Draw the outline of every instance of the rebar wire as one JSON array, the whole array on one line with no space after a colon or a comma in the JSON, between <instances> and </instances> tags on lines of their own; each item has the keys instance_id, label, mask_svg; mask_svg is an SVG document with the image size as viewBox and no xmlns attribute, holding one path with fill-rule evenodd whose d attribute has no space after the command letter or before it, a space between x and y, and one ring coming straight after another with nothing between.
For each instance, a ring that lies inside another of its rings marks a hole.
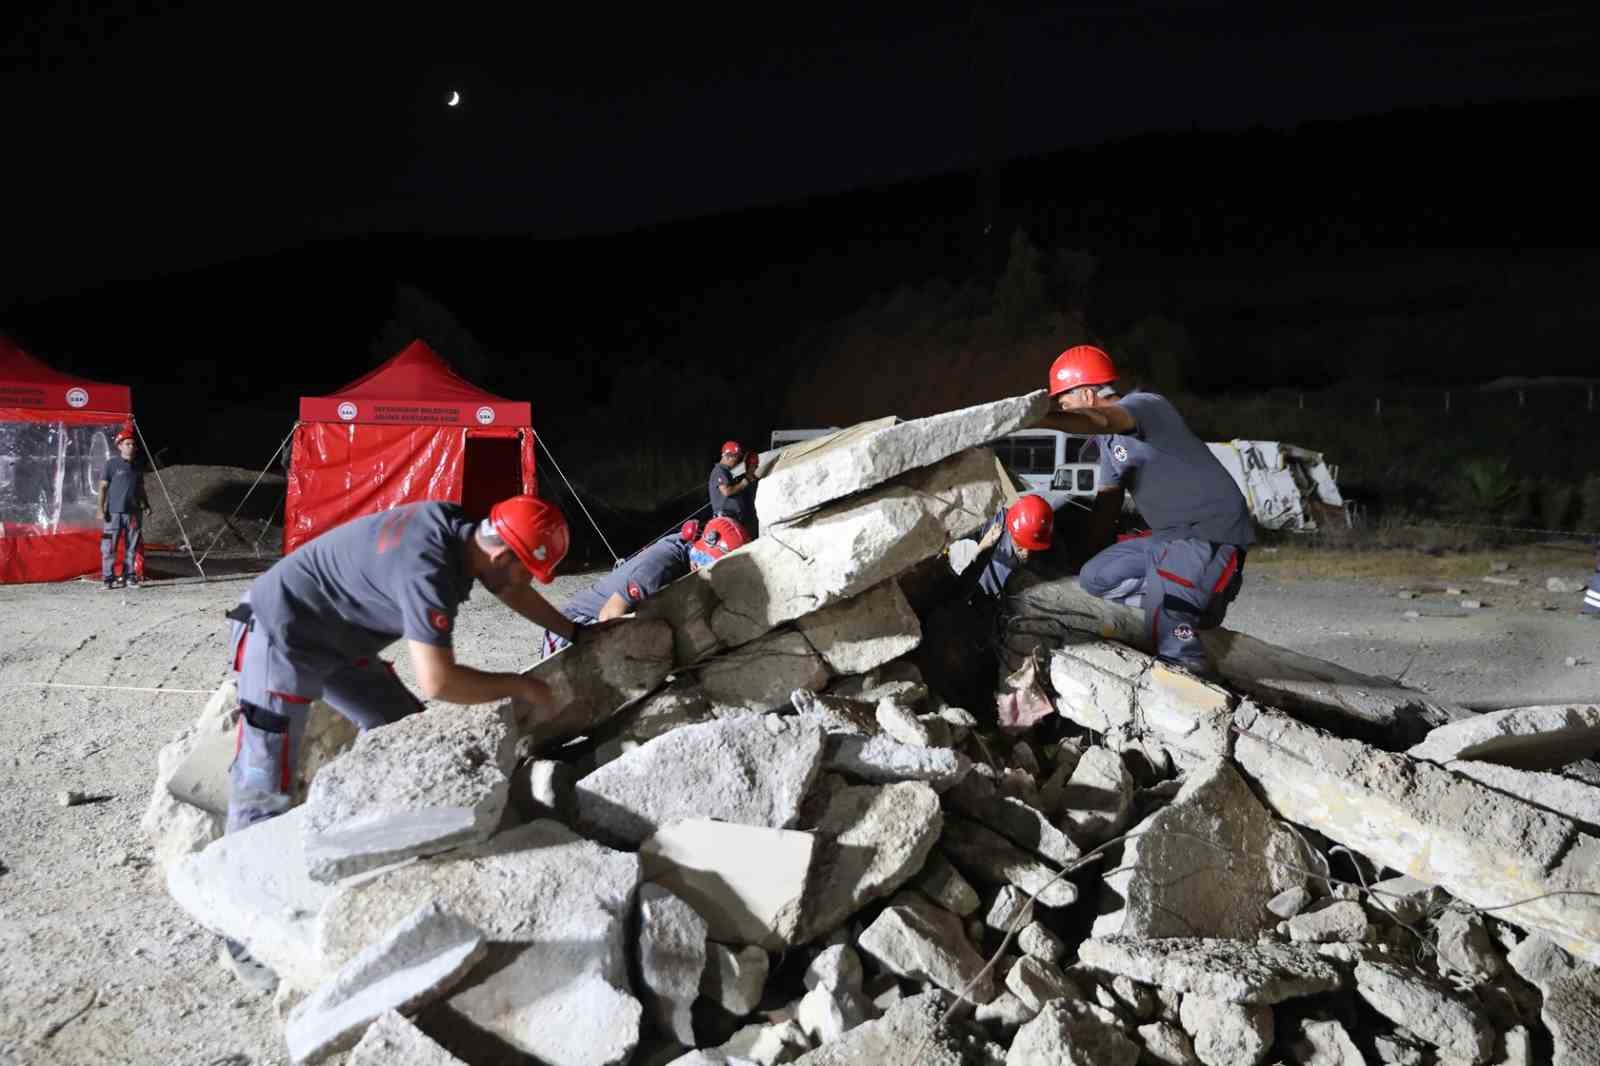
<instances>
[{"instance_id":1,"label":"rebar wire","mask_svg":"<svg viewBox=\"0 0 1600 1066\"><path fill-rule=\"evenodd\" d=\"M185 550L204 581L205 573L202 566L203 558L197 560L194 554L193 546L188 536L180 514L161 475L160 469L156 462L154 451L150 449L137 420L129 418L139 439L140 446L150 463L153 472L172 513L179 527Z\"/></svg>"},{"instance_id":2,"label":"rebar wire","mask_svg":"<svg viewBox=\"0 0 1600 1066\"><path fill-rule=\"evenodd\" d=\"M236 518L264 476L277 460L283 449L288 443L299 426L298 421L284 437L233 512L218 530L198 562L197 566L203 562L234 518Z\"/></svg>"},{"instance_id":3,"label":"rebar wire","mask_svg":"<svg viewBox=\"0 0 1600 1066\"><path fill-rule=\"evenodd\" d=\"M578 493L560 466L541 434L535 433L535 439L551 462L572 496L602 541L607 550L613 557L614 565L622 562Z\"/></svg>"}]
</instances>

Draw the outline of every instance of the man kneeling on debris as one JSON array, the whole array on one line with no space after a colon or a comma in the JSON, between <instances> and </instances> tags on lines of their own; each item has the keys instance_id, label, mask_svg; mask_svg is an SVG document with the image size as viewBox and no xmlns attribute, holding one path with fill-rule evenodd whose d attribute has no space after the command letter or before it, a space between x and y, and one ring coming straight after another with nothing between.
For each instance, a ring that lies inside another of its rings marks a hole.
<instances>
[{"instance_id":1,"label":"man kneeling on debris","mask_svg":"<svg viewBox=\"0 0 1600 1066\"><path fill-rule=\"evenodd\" d=\"M585 591L578 593L561 608L561 613L576 624L591 624L608 621L628 613L664 587L688 573L709 565L750 540L743 526L729 518L716 516L706 523L704 530L693 520L647 546ZM567 647L569 641L547 629L543 652L547 656Z\"/></svg>"},{"instance_id":2,"label":"man kneeling on debris","mask_svg":"<svg viewBox=\"0 0 1600 1066\"><path fill-rule=\"evenodd\" d=\"M1196 631L1221 625L1228 605L1239 593L1247 547L1255 540L1249 509L1235 482L1166 398L1139 390L1121 397L1114 386L1118 375L1110 357L1100 348L1084 345L1067 349L1052 363L1048 387L1058 406L1038 424L1071 433L1099 435L1101 487L1089 533L1091 551L1110 540L1125 488L1135 493L1139 511L1152 528L1152 535L1118 542L1090 557L1079 572L1080 587L1094 595L1120 603L1139 598L1158 658L1204 674L1210 671L1209 659Z\"/></svg>"},{"instance_id":3,"label":"man kneeling on debris","mask_svg":"<svg viewBox=\"0 0 1600 1066\"><path fill-rule=\"evenodd\" d=\"M458 504L414 503L348 522L292 553L255 580L232 612L232 648L240 701L239 747L230 772L228 833L283 812L289 807L309 702L319 698L362 730L388 724L424 708L377 653L403 636L423 696L466 706L516 698L541 706L549 702L547 685L519 674L485 672L456 662L451 644L456 614L477 580L524 618L574 639L580 626L564 617L530 585L530 576L547 585L568 549L569 529L559 509L533 496L516 496L494 505L485 521L472 523Z\"/></svg>"}]
</instances>

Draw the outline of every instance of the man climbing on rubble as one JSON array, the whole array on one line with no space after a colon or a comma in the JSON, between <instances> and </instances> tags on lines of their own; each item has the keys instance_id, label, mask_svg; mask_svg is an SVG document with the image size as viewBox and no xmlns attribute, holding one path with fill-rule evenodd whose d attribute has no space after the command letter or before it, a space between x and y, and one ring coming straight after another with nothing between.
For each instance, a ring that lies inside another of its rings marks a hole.
<instances>
[{"instance_id":1,"label":"man climbing on rubble","mask_svg":"<svg viewBox=\"0 0 1600 1066\"><path fill-rule=\"evenodd\" d=\"M1071 433L1097 435L1100 451L1100 491L1087 535L1091 552L1110 542L1125 490L1132 491L1153 535L1125 540L1098 551L1082 565L1078 579L1084 591L1120 603L1138 596L1157 657L1205 675L1211 667L1197 631L1219 626L1240 588L1246 553L1255 536L1248 508L1235 482L1169 401L1160 395L1137 390L1124 397L1114 388L1119 374L1108 354L1095 346L1081 345L1066 350L1051 364L1048 387L1057 405L1038 425Z\"/></svg>"},{"instance_id":2,"label":"man climbing on rubble","mask_svg":"<svg viewBox=\"0 0 1600 1066\"><path fill-rule=\"evenodd\" d=\"M561 607L561 613L573 622L582 625L604 622L626 615L661 589L686 574L709 565L748 542L750 538L738 523L726 517L716 517L707 522L703 531L695 520L687 522L680 529L653 542L589 588L577 594ZM543 652L547 656L566 647L569 642L547 628Z\"/></svg>"},{"instance_id":3,"label":"man climbing on rubble","mask_svg":"<svg viewBox=\"0 0 1600 1066\"><path fill-rule=\"evenodd\" d=\"M752 450L747 452L739 442L730 439L723 444L718 462L713 466L708 481L709 502L714 517L724 517L732 520L753 536L756 529L755 499L756 487L759 477L759 454ZM742 462L745 466L744 474L736 479L731 471Z\"/></svg>"}]
</instances>

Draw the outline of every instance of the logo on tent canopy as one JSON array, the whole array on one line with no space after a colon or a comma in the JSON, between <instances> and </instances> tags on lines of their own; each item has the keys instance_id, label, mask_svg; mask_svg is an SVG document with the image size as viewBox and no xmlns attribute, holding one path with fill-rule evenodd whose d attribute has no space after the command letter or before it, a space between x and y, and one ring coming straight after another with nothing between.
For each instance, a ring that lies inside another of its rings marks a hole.
<instances>
[{"instance_id":1,"label":"logo on tent canopy","mask_svg":"<svg viewBox=\"0 0 1600 1066\"><path fill-rule=\"evenodd\" d=\"M346 401L339 404L337 411L338 416L343 420L347 421L351 421L356 418L358 411L356 403Z\"/></svg>"},{"instance_id":2,"label":"logo on tent canopy","mask_svg":"<svg viewBox=\"0 0 1600 1066\"><path fill-rule=\"evenodd\" d=\"M89 399L89 395L87 391L80 387L73 387L66 392L65 399L67 404L73 408L82 408L88 405Z\"/></svg>"},{"instance_id":3,"label":"logo on tent canopy","mask_svg":"<svg viewBox=\"0 0 1600 1066\"><path fill-rule=\"evenodd\" d=\"M495 419L495 413L492 407L486 405L480 407L476 410L475 415L477 422L482 425L489 425L493 423Z\"/></svg>"}]
</instances>

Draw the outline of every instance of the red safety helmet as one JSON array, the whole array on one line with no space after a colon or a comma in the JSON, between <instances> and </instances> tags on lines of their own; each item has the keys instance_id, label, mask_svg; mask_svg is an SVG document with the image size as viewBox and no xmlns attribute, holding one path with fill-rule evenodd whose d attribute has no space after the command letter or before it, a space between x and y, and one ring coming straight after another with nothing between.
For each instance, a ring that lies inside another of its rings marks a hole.
<instances>
[{"instance_id":1,"label":"red safety helmet","mask_svg":"<svg viewBox=\"0 0 1600 1066\"><path fill-rule=\"evenodd\" d=\"M726 554L739 548L748 542L750 538L742 526L734 520L723 516L718 516L708 521L700 538L692 545L691 550L704 553L714 560L722 558Z\"/></svg>"},{"instance_id":2,"label":"red safety helmet","mask_svg":"<svg viewBox=\"0 0 1600 1066\"><path fill-rule=\"evenodd\" d=\"M119 430L114 439L114 445L120 445L124 440L135 441L135 434L133 429L130 425L126 425Z\"/></svg>"},{"instance_id":3,"label":"red safety helmet","mask_svg":"<svg viewBox=\"0 0 1600 1066\"><path fill-rule=\"evenodd\" d=\"M1078 345L1065 350L1055 360L1050 368L1048 386L1051 396L1082 387L1106 385L1116 380L1119 376L1109 355L1102 349L1089 345Z\"/></svg>"},{"instance_id":4,"label":"red safety helmet","mask_svg":"<svg viewBox=\"0 0 1600 1066\"><path fill-rule=\"evenodd\" d=\"M736 440L728 440L722 445L721 452L722 456L738 455L742 454L744 450L743 446Z\"/></svg>"},{"instance_id":5,"label":"red safety helmet","mask_svg":"<svg viewBox=\"0 0 1600 1066\"><path fill-rule=\"evenodd\" d=\"M1052 544L1054 513L1048 502L1039 495L1024 495L1008 509L1005 520L1007 529L1015 546L1032 551L1048 551Z\"/></svg>"},{"instance_id":6,"label":"red safety helmet","mask_svg":"<svg viewBox=\"0 0 1600 1066\"><path fill-rule=\"evenodd\" d=\"M541 583L548 584L552 579L554 571L568 552L570 536L568 525L558 508L536 497L520 495L502 501L494 505L488 516L494 531L510 548L522 565Z\"/></svg>"}]
</instances>

